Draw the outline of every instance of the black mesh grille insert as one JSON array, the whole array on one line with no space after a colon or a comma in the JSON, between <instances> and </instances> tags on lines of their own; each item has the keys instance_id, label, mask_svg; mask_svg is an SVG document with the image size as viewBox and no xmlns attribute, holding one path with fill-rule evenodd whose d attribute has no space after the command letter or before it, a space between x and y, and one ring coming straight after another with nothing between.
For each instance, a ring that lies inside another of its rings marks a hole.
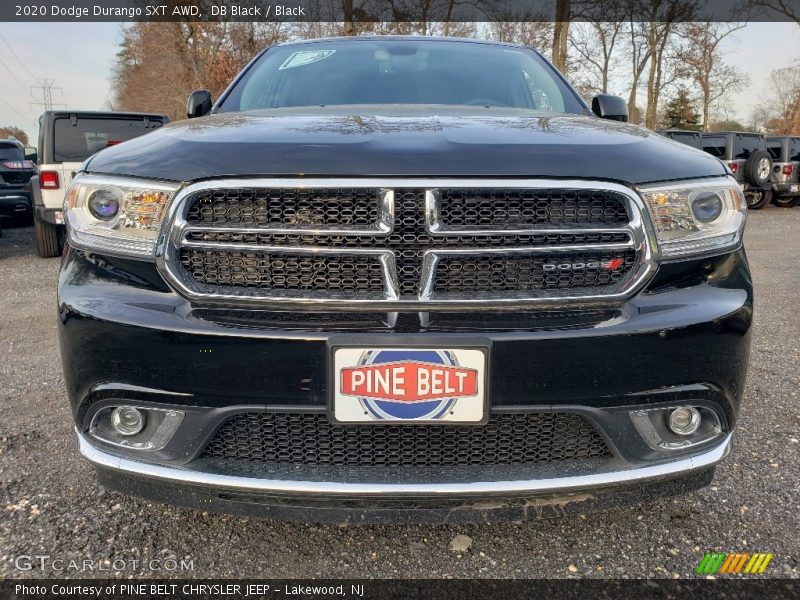
<instances>
[{"instance_id":1,"label":"black mesh grille insert","mask_svg":"<svg viewBox=\"0 0 800 600\"><path fill-rule=\"evenodd\" d=\"M249 287L273 290L306 291L367 292L380 292L384 289L382 266L375 256L294 255L283 253L225 251L221 250L183 248L180 252L180 262L197 282L217 286Z\"/></svg>"},{"instance_id":2,"label":"black mesh grille insert","mask_svg":"<svg viewBox=\"0 0 800 600\"><path fill-rule=\"evenodd\" d=\"M616 252L584 252L574 253L518 255L496 255L450 256L442 258L437 266L434 290L438 292L463 292L468 291L483 292L598 288L611 285L619 281L635 264L635 250Z\"/></svg>"},{"instance_id":3,"label":"black mesh grille insert","mask_svg":"<svg viewBox=\"0 0 800 600\"><path fill-rule=\"evenodd\" d=\"M441 218L448 227L480 227L526 225L614 225L626 223L629 217L622 199L616 193L598 190L544 189L447 189L441 190Z\"/></svg>"},{"instance_id":4,"label":"black mesh grille insert","mask_svg":"<svg viewBox=\"0 0 800 600\"><path fill-rule=\"evenodd\" d=\"M409 466L425 467L538 463L607 457L611 455L608 447L592 425L580 415L567 413L522 413L493 415L486 425L469 426L449 425L345 425L331 424L324 414L242 413L231 417L216 434L204 452L205 457L267 463L287 463L307 465L332 465L392 467Z\"/></svg>"},{"instance_id":5,"label":"black mesh grille insert","mask_svg":"<svg viewBox=\"0 0 800 600\"><path fill-rule=\"evenodd\" d=\"M345 226L368 228L376 223L379 213L379 191L375 189L294 189L266 188L246 189L220 189L201 192L191 203L187 216L187 223L194 225L294 226Z\"/></svg>"}]
</instances>

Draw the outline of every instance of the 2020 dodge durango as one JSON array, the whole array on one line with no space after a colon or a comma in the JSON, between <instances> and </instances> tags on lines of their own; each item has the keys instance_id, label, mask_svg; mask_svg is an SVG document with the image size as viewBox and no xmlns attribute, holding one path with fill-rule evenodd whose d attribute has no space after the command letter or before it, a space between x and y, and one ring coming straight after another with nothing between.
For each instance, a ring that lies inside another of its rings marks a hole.
<instances>
[{"instance_id":1,"label":"2020 dodge durango","mask_svg":"<svg viewBox=\"0 0 800 600\"><path fill-rule=\"evenodd\" d=\"M193 92L186 108L191 118L104 150L83 164L64 202L69 237L58 286L61 353L80 451L93 463L101 483L114 490L206 509L313 521L400 522L469 521L571 513L684 492L706 485L729 449L747 370L753 294L742 238L747 205L728 168L715 158L628 123L623 101L598 95L590 108L547 61L529 47L471 40L366 37L309 41L272 46L257 56L213 105L206 91Z\"/></svg>"}]
</instances>

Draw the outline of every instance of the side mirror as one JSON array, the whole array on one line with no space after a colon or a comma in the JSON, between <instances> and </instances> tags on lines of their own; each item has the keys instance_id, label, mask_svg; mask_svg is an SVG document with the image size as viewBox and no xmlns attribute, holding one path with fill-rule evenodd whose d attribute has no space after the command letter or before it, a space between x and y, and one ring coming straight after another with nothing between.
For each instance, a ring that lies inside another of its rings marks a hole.
<instances>
[{"instance_id":1,"label":"side mirror","mask_svg":"<svg viewBox=\"0 0 800 600\"><path fill-rule=\"evenodd\" d=\"M599 94L594 97L592 101L592 110L594 114L601 118L625 122L629 121L629 115L626 102L621 98L616 96L605 94Z\"/></svg>"},{"instance_id":2,"label":"side mirror","mask_svg":"<svg viewBox=\"0 0 800 600\"><path fill-rule=\"evenodd\" d=\"M207 115L211 111L212 105L212 100L210 92L207 90L203 89L194 91L190 94L187 100L187 117L190 119Z\"/></svg>"},{"instance_id":3,"label":"side mirror","mask_svg":"<svg viewBox=\"0 0 800 600\"><path fill-rule=\"evenodd\" d=\"M25 149L25 159L30 161L34 163L38 163L38 159L37 148L27 147Z\"/></svg>"}]
</instances>

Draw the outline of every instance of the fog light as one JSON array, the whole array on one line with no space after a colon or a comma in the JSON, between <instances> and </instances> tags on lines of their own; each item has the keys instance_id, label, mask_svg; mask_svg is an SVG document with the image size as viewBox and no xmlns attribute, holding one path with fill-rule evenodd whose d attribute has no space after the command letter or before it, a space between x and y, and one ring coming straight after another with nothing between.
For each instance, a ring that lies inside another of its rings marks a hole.
<instances>
[{"instance_id":1,"label":"fog light","mask_svg":"<svg viewBox=\"0 0 800 600\"><path fill-rule=\"evenodd\" d=\"M670 430L675 434L687 436L696 432L700 426L701 420L700 412L696 409L692 407L680 407L670 412L668 419L668 425Z\"/></svg>"},{"instance_id":2,"label":"fog light","mask_svg":"<svg viewBox=\"0 0 800 600\"><path fill-rule=\"evenodd\" d=\"M135 408L129 407L116 407L111 414L111 421L114 428L120 435L127 436L132 436L138 434L144 429L145 423L145 416L142 412Z\"/></svg>"}]
</instances>

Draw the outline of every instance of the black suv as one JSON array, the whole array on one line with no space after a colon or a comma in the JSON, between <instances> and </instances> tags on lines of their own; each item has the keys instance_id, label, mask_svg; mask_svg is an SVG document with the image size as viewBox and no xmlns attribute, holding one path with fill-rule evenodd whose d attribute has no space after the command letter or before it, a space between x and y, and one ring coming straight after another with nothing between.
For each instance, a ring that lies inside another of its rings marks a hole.
<instances>
[{"instance_id":1,"label":"black suv","mask_svg":"<svg viewBox=\"0 0 800 600\"><path fill-rule=\"evenodd\" d=\"M261 53L214 104L205 90L190 95L186 120L100 152L85 162L66 195L68 241L57 287L62 359L80 450L95 466L102 484L116 490L208 509L317 521L481 521L575 512L686 491L705 485L728 452L747 374L753 295L742 239L747 208L740 187L724 165L706 153L679 146L645 129L628 124L624 100L601 94L588 106L544 58L525 46L458 39L357 37L278 44Z\"/></svg>"},{"instance_id":2,"label":"black suv","mask_svg":"<svg viewBox=\"0 0 800 600\"><path fill-rule=\"evenodd\" d=\"M31 161L26 159L24 146L17 140L12 138L0 139L0 217L30 217L32 210L30 179L35 173L35 164Z\"/></svg>"},{"instance_id":3,"label":"black suv","mask_svg":"<svg viewBox=\"0 0 800 600\"><path fill-rule=\"evenodd\" d=\"M773 204L782 207L793 207L800 196L800 136L774 136L767 138L767 148L773 160L773 167L770 179L774 195Z\"/></svg>"},{"instance_id":4,"label":"black suv","mask_svg":"<svg viewBox=\"0 0 800 600\"><path fill-rule=\"evenodd\" d=\"M708 153L718 158L726 164L742 187L749 209L759 209L769 203L773 196L770 180L772 169L772 159L770 154L767 150L766 138L762 134L746 132L715 132L702 134L703 149Z\"/></svg>"}]
</instances>

